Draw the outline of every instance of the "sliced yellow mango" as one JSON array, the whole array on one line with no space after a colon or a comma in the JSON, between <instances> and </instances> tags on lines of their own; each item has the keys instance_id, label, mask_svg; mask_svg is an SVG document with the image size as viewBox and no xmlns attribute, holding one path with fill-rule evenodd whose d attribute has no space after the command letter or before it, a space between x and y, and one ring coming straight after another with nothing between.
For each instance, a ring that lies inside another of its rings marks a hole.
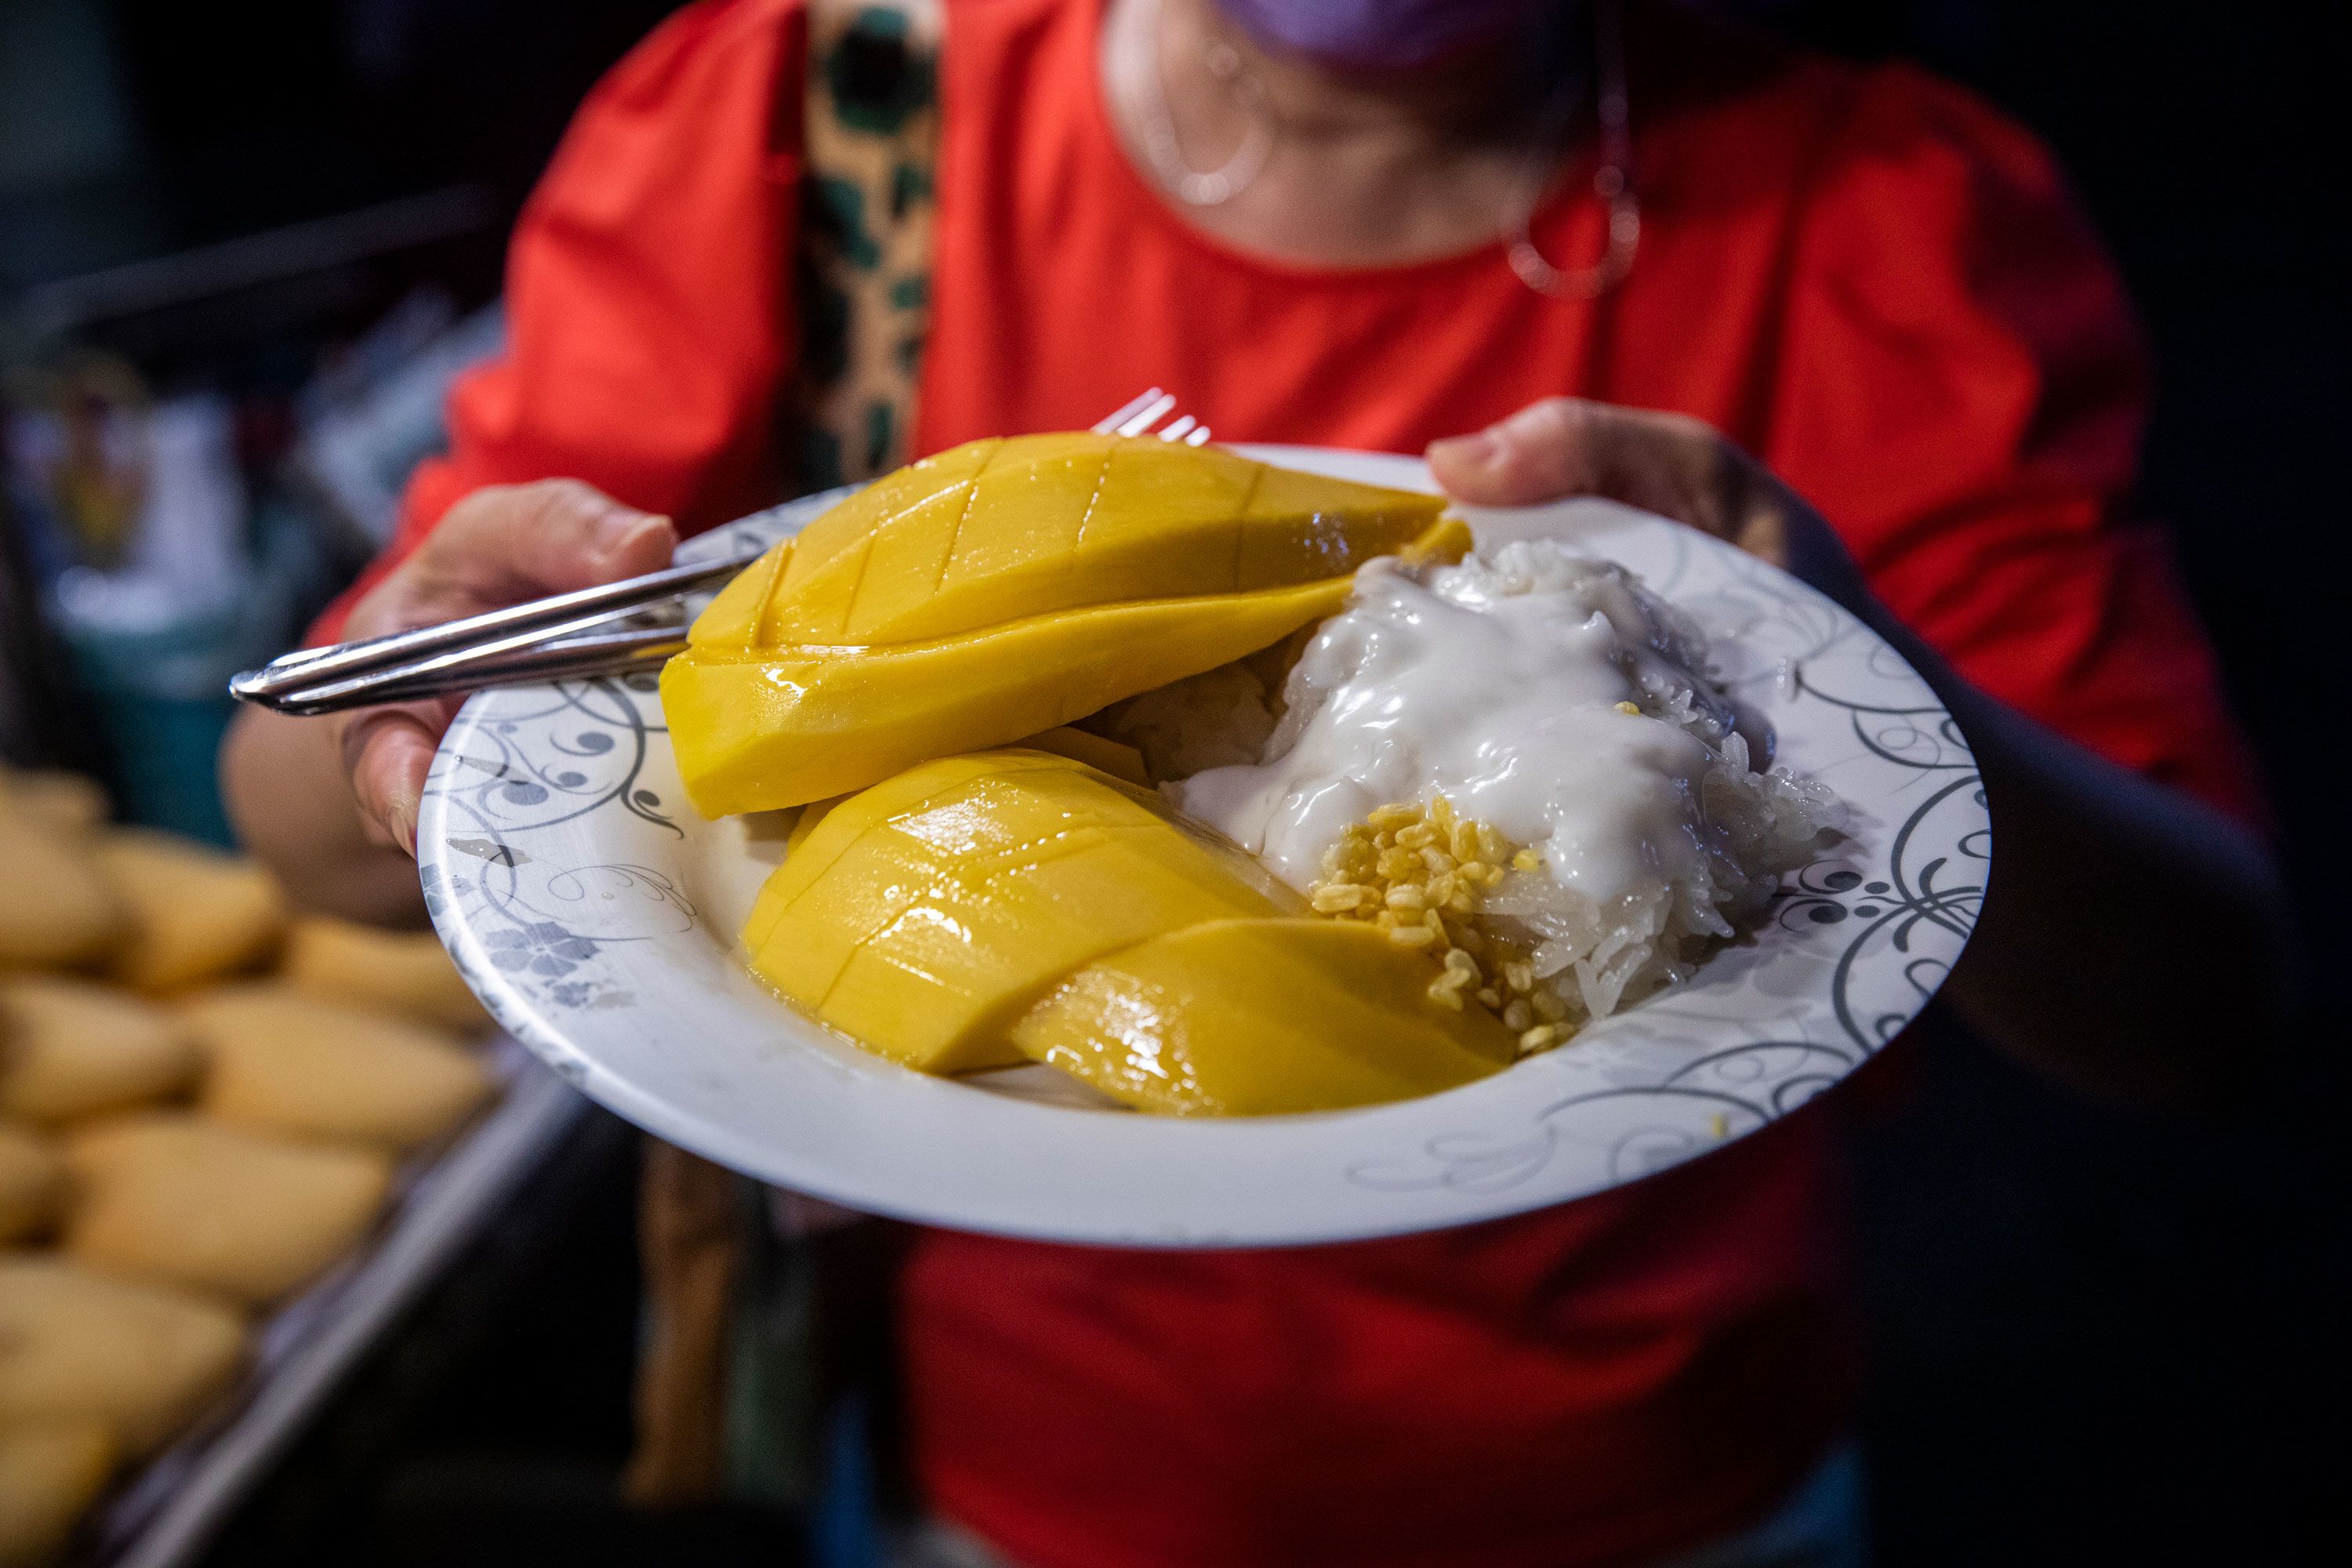
<instances>
[{"instance_id":1,"label":"sliced yellow mango","mask_svg":"<svg viewBox=\"0 0 2352 1568\"><path fill-rule=\"evenodd\" d=\"M788 856L798 849L831 809L846 796L841 796L812 801L803 808L786 835L785 852Z\"/></svg>"},{"instance_id":2,"label":"sliced yellow mango","mask_svg":"<svg viewBox=\"0 0 2352 1568\"><path fill-rule=\"evenodd\" d=\"M1079 761L1125 783L1148 789L1152 784L1139 750L1123 742L1077 728L1062 726L1025 738L1013 744L1020 749L1041 751Z\"/></svg>"},{"instance_id":3,"label":"sliced yellow mango","mask_svg":"<svg viewBox=\"0 0 2352 1568\"><path fill-rule=\"evenodd\" d=\"M1178 823L1158 797L1070 759L1034 752L1009 751L927 762L835 805L772 877L744 930L751 968L779 992L882 1055L925 1071L951 1072L1015 1064L1023 1058L1003 1030L1048 987L1093 957L1201 921L1296 911L1300 900L1236 846Z\"/></svg>"},{"instance_id":4,"label":"sliced yellow mango","mask_svg":"<svg viewBox=\"0 0 2352 1568\"><path fill-rule=\"evenodd\" d=\"M1273 468L1228 451L1082 432L973 442L890 475L812 523L793 550L761 576L770 584L757 630L761 643L855 646L933 640L1058 610L1136 600L1250 592L1348 574L1370 558L1400 550L1438 517L1441 499ZM708 642L722 644L746 618L723 595Z\"/></svg>"},{"instance_id":5,"label":"sliced yellow mango","mask_svg":"<svg viewBox=\"0 0 2352 1568\"><path fill-rule=\"evenodd\" d=\"M793 552L796 541L788 538L778 542L730 579L689 626L688 639L689 646L746 650L758 646L761 617L775 588L776 581Z\"/></svg>"},{"instance_id":6,"label":"sliced yellow mango","mask_svg":"<svg viewBox=\"0 0 2352 1568\"><path fill-rule=\"evenodd\" d=\"M1294 629L1338 612L1352 585L1349 576L1337 577L1247 594L1117 604L1034 617L991 630L926 643L864 648L792 647L750 655L692 647L668 661L661 676L662 702L683 779L697 808L709 816L789 806L867 786L924 759L1007 742L1067 723L1124 698L1208 669L1276 642Z\"/></svg>"},{"instance_id":7,"label":"sliced yellow mango","mask_svg":"<svg viewBox=\"0 0 2352 1568\"><path fill-rule=\"evenodd\" d=\"M1069 765L1067 761L1028 752L1006 750L934 759L921 766L911 767L857 794L861 812L866 819L878 820L902 810L919 807L937 794L982 777ZM806 847L825 818L853 797L848 795L812 804L823 809L809 833L789 846L787 858L771 877L760 898L796 898L856 837L838 832L813 849Z\"/></svg>"},{"instance_id":8,"label":"sliced yellow mango","mask_svg":"<svg viewBox=\"0 0 2352 1568\"><path fill-rule=\"evenodd\" d=\"M688 795L709 816L788 806L862 788L924 758L1009 742L1262 648L1339 608L1355 568L1395 552L1458 555L1467 533L1440 522L1441 500L1269 467L1223 450L1078 432L975 441L896 472L846 500L736 576L694 624L688 650L664 670L662 697Z\"/></svg>"},{"instance_id":9,"label":"sliced yellow mango","mask_svg":"<svg viewBox=\"0 0 2352 1568\"><path fill-rule=\"evenodd\" d=\"M757 639L770 645L786 640L770 609L790 583L795 599L835 602L843 617L817 641L844 642L847 605L869 569L877 539L887 531L918 534L940 518L952 519L963 510L972 477L988 462L1003 441L988 439L966 444L908 465L868 485L809 523L791 543L787 558L780 558L772 584L763 600ZM813 581L831 585L812 589Z\"/></svg>"},{"instance_id":10,"label":"sliced yellow mango","mask_svg":"<svg viewBox=\"0 0 2352 1568\"><path fill-rule=\"evenodd\" d=\"M1496 1017L1473 1004L1455 1011L1431 1000L1427 988L1440 972L1434 962L1367 925L1306 919L1243 919L1192 924L1097 958L1058 985L1013 1026L1010 1037L1026 1056L1064 1070L1138 1109L1177 1115L1253 1115L1340 1109L1410 1098L1459 1086L1493 1073L1515 1059L1516 1041Z\"/></svg>"},{"instance_id":11,"label":"sliced yellow mango","mask_svg":"<svg viewBox=\"0 0 2352 1568\"><path fill-rule=\"evenodd\" d=\"M776 894L781 882L772 872L755 900L740 939L746 952L757 952L784 906ZM842 795L814 801L803 807L785 837L785 858L788 862L799 851L829 812L848 797Z\"/></svg>"}]
</instances>

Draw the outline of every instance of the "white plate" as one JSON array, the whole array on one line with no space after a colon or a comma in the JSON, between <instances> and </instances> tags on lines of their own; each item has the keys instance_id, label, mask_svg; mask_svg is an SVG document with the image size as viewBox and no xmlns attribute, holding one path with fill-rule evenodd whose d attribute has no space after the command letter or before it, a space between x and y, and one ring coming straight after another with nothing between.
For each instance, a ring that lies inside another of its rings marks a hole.
<instances>
[{"instance_id":1,"label":"white plate","mask_svg":"<svg viewBox=\"0 0 2352 1568\"><path fill-rule=\"evenodd\" d=\"M1715 635L1719 673L1776 726L1781 763L1831 785L1852 808L1852 839L1787 881L1771 917L1752 940L1719 953L1693 983L1587 1029L1575 1043L1454 1091L1361 1110L1259 1119L1175 1120L1111 1110L1050 1090L1051 1068L998 1075L989 1086L925 1077L864 1052L778 1002L739 965L732 942L753 892L782 849L772 820L701 821L684 797L651 678L511 689L472 698L443 742L423 804L418 858L441 936L499 1022L593 1098L668 1141L762 1179L866 1210L954 1227L1076 1242L1182 1246L1298 1244L1382 1236L1475 1222L1596 1193L1706 1152L1788 1113L1853 1069L1917 1012L1948 971L1973 924L1989 862L1988 819L1973 760L1956 726L1908 665L1848 615L1784 574L1693 531L1612 503L1586 500L1472 517L1482 542L1543 533L1626 563ZM1367 482L1429 489L1423 466L1402 457L1277 447L1251 455ZM804 503L736 528L778 535L822 508ZM694 542L688 553L740 546L740 537Z\"/></svg>"}]
</instances>

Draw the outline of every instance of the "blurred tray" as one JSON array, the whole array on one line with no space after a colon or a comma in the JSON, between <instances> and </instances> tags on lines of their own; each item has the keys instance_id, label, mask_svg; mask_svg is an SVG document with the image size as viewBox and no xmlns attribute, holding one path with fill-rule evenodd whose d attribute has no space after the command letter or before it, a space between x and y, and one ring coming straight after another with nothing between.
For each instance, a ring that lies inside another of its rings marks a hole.
<instances>
[{"instance_id":1,"label":"blurred tray","mask_svg":"<svg viewBox=\"0 0 2352 1568\"><path fill-rule=\"evenodd\" d=\"M197 1560L216 1531L333 1395L346 1373L441 1274L587 1110L589 1102L509 1038L487 1047L505 1089L500 1104L448 1144L415 1159L403 1171L398 1193L368 1242L307 1291L257 1324L249 1372L233 1402L137 1471L102 1510L79 1562L112 1568L171 1568Z\"/></svg>"}]
</instances>

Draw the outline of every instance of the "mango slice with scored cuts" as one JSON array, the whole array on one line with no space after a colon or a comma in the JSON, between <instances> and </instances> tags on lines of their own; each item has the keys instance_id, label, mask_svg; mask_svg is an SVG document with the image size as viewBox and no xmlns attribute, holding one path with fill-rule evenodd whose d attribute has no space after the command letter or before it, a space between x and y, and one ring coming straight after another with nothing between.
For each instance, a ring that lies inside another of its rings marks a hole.
<instances>
[{"instance_id":1,"label":"mango slice with scored cuts","mask_svg":"<svg viewBox=\"0 0 2352 1568\"><path fill-rule=\"evenodd\" d=\"M1428 994L1440 968L1423 953L1401 946L1373 927L1307 919L1243 919L1198 923L1098 957L1059 984L1013 1026L1010 1036L1023 1052L1141 1110L1176 1115L1255 1115L1343 1109L1416 1097L1475 1081L1512 1063L1517 1052L1512 1033L1483 1007L1442 1005Z\"/></svg>"},{"instance_id":2,"label":"mango slice with scored cuts","mask_svg":"<svg viewBox=\"0 0 2352 1568\"><path fill-rule=\"evenodd\" d=\"M760 562L747 575L767 580L766 602L751 635L757 645L859 646L933 640L1058 610L1134 600L1254 592L1346 574L1366 560L1403 548L1435 521L1444 503L1435 496L1376 488L1268 466L1222 449L1075 432L976 441L894 472L812 522L776 563ZM696 640L713 642L748 628L732 607Z\"/></svg>"},{"instance_id":3,"label":"mango slice with scored cuts","mask_svg":"<svg viewBox=\"0 0 2352 1568\"><path fill-rule=\"evenodd\" d=\"M1113 605L1031 618L1000 628L935 642L866 648L782 648L755 659L702 660L690 651L669 660L661 676L662 700L682 775L698 809L713 816L789 806L864 787L927 758L999 744L1067 723L1118 700L1240 658L1340 608L1351 580L1339 577L1258 594Z\"/></svg>"},{"instance_id":4,"label":"mango slice with scored cuts","mask_svg":"<svg viewBox=\"0 0 2352 1568\"><path fill-rule=\"evenodd\" d=\"M1262 648L1339 608L1358 565L1415 545L1457 554L1467 535L1438 523L1440 500L1275 468L1221 450L1080 433L975 442L898 471L852 497L739 574L694 624L688 650L665 668L661 691L683 777L695 805L708 816L784 807L861 788L925 758L1009 742Z\"/></svg>"},{"instance_id":5,"label":"mango slice with scored cuts","mask_svg":"<svg viewBox=\"0 0 2352 1568\"><path fill-rule=\"evenodd\" d=\"M1121 742L1084 730L1065 726L1043 731L1016 742L1017 748L1046 752L1081 762L1127 784L1149 789L1152 783L1140 751Z\"/></svg>"},{"instance_id":6,"label":"mango slice with scored cuts","mask_svg":"<svg viewBox=\"0 0 2352 1568\"><path fill-rule=\"evenodd\" d=\"M781 994L884 1056L921 1070L945 1073L1017 1064L1023 1059L1003 1031L1047 988L1094 957L1202 921L1296 912L1302 901L1235 846L1178 823L1156 796L1066 757L1011 750L927 762L834 806L769 880L744 930L751 968Z\"/></svg>"}]
</instances>

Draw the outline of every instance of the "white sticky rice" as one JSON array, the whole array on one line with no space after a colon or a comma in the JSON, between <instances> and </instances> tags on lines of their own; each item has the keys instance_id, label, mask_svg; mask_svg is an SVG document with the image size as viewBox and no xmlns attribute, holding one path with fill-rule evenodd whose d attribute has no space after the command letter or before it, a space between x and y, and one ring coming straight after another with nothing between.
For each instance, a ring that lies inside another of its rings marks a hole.
<instances>
[{"instance_id":1,"label":"white sticky rice","mask_svg":"<svg viewBox=\"0 0 2352 1568\"><path fill-rule=\"evenodd\" d=\"M1782 874L1809 863L1843 813L1827 788L1771 766L1769 731L1711 677L1706 636L1624 568L1549 542L1524 542L1444 566L1412 569L1391 558L1364 567L1347 608L1318 628L1282 677L1283 650L1222 668L1126 702L1101 716L1101 729L1139 747L1179 808L1225 831L1304 892L1325 874L1325 852L1378 806L1445 799L1460 816L1484 822L1540 863L1507 872L1465 919L1465 947L1521 954L1535 973L1542 1016L1569 1029L1687 978L1712 951L1758 920Z\"/></svg>"}]
</instances>

